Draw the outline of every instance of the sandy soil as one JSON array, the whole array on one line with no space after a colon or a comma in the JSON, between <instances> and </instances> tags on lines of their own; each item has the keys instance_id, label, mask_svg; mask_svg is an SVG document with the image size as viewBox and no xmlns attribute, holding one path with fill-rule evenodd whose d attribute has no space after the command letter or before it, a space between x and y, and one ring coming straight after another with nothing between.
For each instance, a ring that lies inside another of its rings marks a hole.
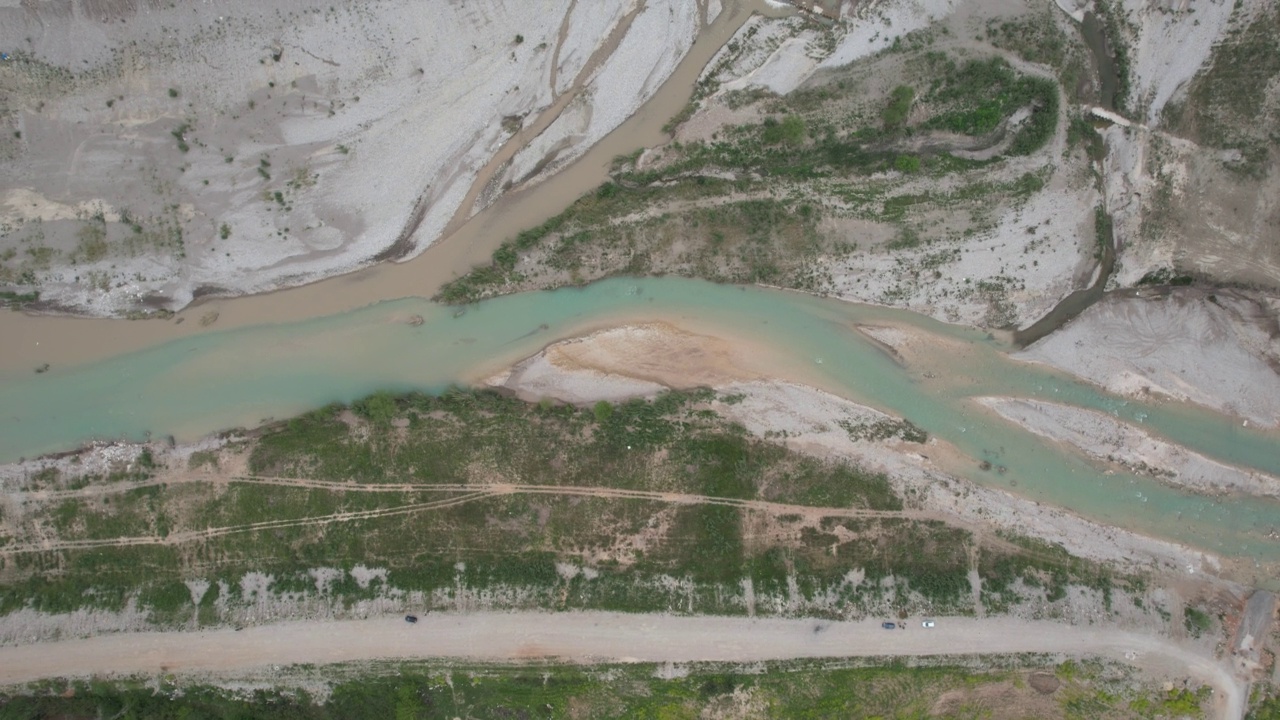
<instances>
[{"instance_id":1,"label":"sandy soil","mask_svg":"<svg viewBox=\"0 0 1280 720\"><path fill-rule=\"evenodd\" d=\"M1134 472L1152 475L1164 482L1204 493L1238 492L1253 495L1280 496L1280 478L1224 464L1157 437L1136 426L1118 421L1103 413L1038 401L1008 398L980 398L980 402L993 409L1003 417L1031 431L1074 447L1092 457L1110 462Z\"/></svg>"},{"instance_id":2,"label":"sandy soil","mask_svg":"<svg viewBox=\"0 0 1280 720\"><path fill-rule=\"evenodd\" d=\"M524 123L582 88L592 127L561 150L573 158L619 124L656 91L689 47L700 23L695 3L652 3L620 38L610 35L626 5L601 19L588 2L454 4L424 15L414 2L333 4L299 0L268 8L247 1L148 8L77 1L78 12L62 14L44 5L0 7L0 46L22 55L0 67L0 85L10 94L0 120L11 119L22 144L0 159L0 248L42 248L34 261L12 261L0 273L0 284L14 283L25 269L35 272L44 300L99 315L144 307L183 307L203 287L234 293L258 292L352 270L394 246L397 258L419 252L441 236L471 191L478 172Z\"/></svg>"},{"instance_id":3,"label":"sandy soil","mask_svg":"<svg viewBox=\"0 0 1280 720\"><path fill-rule=\"evenodd\" d=\"M1178 545L1098 524L995 488L980 487L950 476L945 468L967 462L947 444L932 438L927 446L888 441L853 440L840 422L862 423L895 418L806 384L776 380L787 371L762 365L757 372L745 371L733 358L761 356L734 350L737 341L664 325L651 325L618 328L555 344L518 366L514 372L493 377L487 383L506 388L530 399L545 397L580 403L647 395L657 386L686 387L708 384L723 393L744 395L741 403L718 403L716 410L760 437L778 438L796 450L824 456L839 456L887 473L901 495L915 498L916 507L971 526L1000 528L1060 544L1072 554L1135 569L1155 567L1183 572L1220 574L1227 570L1219 558ZM866 330L909 358L925 339L911 328L883 326Z\"/></svg>"},{"instance_id":4,"label":"sandy soil","mask_svg":"<svg viewBox=\"0 0 1280 720\"><path fill-rule=\"evenodd\" d=\"M1195 402L1259 425L1280 427L1280 330L1276 325L1278 300L1268 296L1242 291L1183 288L1167 293L1130 293L1110 295L1063 328L1016 356L1022 358L1054 365L1125 396L1163 396Z\"/></svg>"},{"instance_id":5,"label":"sandy soil","mask_svg":"<svg viewBox=\"0 0 1280 720\"><path fill-rule=\"evenodd\" d=\"M1216 688L1215 717L1236 719L1243 714L1244 687L1215 660L1192 652L1168 640L1102 627L1072 627L1054 623L996 619L940 618L935 628L887 632L875 620L850 623L823 621L581 613L428 614L411 626L399 618L323 623L288 623L251 628L190 633L138 633L56 643L0 648L0 683L11 684L45 678L211 671L306 663L318 664L360 660L433 657L490 660L560 659L577 662L616 660L634 662L749 661L794 658L869 656L955 655L1040 652L1063 656L1099 655L1154 670L1189 675Z\"/></svg>"}]
</instances>

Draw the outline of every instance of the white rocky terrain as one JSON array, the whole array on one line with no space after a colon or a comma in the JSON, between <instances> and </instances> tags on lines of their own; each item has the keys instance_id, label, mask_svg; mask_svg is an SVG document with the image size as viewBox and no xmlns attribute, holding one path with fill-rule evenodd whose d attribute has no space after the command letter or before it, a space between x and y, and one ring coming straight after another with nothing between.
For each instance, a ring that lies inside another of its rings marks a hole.
<instances>
[{"instance_id":1,"label":"white rocky terrain","mask_svg":"<svg viewBox=\"0 0 1280 720\"><path fill-rule=\"evenodd\" d=\"M565 110L549 135L517 157L514 171L526 176L533 165L575 157L632 113L668 76L701 27L702 9L694 3L674 0L596 4L562 0L515 3L313 2L115 3L80 0L73 2L0 2L0 98L0 285L25 291L35 288L47 303L91 314L117 314L141 308L179 309L200 293L250 294L352 270L375 260L414 256L471 213L479 173L505 145L522 145Z\"/></svg>"},{"instance_id":2,"label":"white rocky terrain","mask_svg":"<svg viewBox=\"0 0 1280 720\"><path fill-rule=\"evenodd\" d=\"M1279 310L1275 298L1237 291L1223 290L1212 293L1187 287L1167 294L1110 296L1069 324L1017 355L1022 358L1055 365L1124 396L1163 397L1194 402L1263 427L1280 427L1280 331L1275 324Z\"/></svg>"}]
</instances>

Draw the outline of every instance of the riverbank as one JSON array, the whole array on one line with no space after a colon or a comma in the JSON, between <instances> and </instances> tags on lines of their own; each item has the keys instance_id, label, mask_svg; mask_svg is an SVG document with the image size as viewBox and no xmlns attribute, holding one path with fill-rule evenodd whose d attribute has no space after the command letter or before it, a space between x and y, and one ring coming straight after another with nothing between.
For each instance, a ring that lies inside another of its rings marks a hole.
<instances>
[{"instance_id":1,"label":"riverbank","mask_svg":"<svg viewBox=\"0 0 1280 720\"><path fill-rule=\"evenodd\" d=\"M1117 524L1226 555L1270 558L1277 545L1267 535L1273 505L1234 498L1211 502L1140 476L1113 477L1088 460L977 407L967 398L993 396L1036 398L1120 415L1218 461L1275 475L1274 432L1245 427L1188 404L1119 399L1034 364L1011 361L997 342L908 313L754 288L731 287L671 278L605 281L586 288L493 299L460 312L411 298L317 321L216 333L93 365L14 373L0 388L0 403L23 412L0 421L5 458L60 450L86 439L173 435L181 443L230 427L257 427L338 400L352 402L381 389L445 391L451 383L474 383L562 341L622 325L649 329L609 331L607 349L574 342L552 352L589 370L613 362L643 375L630 381L682 386L779 379L821 389L908 421L924 432L952 443L960 452L936 458L948 475L1007 489L1052 506L1069 508L1102 524ZM873 346L858 328L894 327ZM1113 497L1115 482L1129 482L1142 494ZM1197 520L1169 526L1169 511L1191 513ZM526 364L526 377L542 371ZM662 333L663 323L682 331Z\"/></svg>"},{"instance_id":2,"label":"riverbank","mask_svg":"<svg viewBox=\"0 0 1280 720\"><path fill-rule=\"evenodd\" d=\"M1013 357L1058 367L1120 395L1138 398L1163 398L1193 402L1241 419L1242 423L1280 428L1280 332L1276 324L1280 311L1280 298L1255 291L1184 287L1113 293L1059 330Z\"/></svg>"},{"instance_id":3,"label":"riverbank","mask_svg":"<svg viewBox=\"0 0 1280 720\"><path fill-rule=\"evenodd\" d=\"M1121 568L1221 575L1246 581L1252 571L1214 556L1116 528L1104 526L1001 490L973 485L947 472L968 459L947 443L931 437L925 445L903 441L903 420L808 386L762 378L735 359L750 353L733 354L720 339L692 334L670 326L647 325L612 329L553 345L512 369L484 381L533 401L544 398L583 404L651 395L664 388L709 385L721 394L742 398L720 411L758 437L779 439L792 449L826 458L846 458L886 474L897 492L921 509L993 531L1030 536L1060 546L1072 554ZM898 340L893 346L905 349L902 339L915 335L907 329L881 327L876 336Z\"/></svg>"},{"instance_id":4,"label":"riverbank","mask_svg":"<svg viewBox=\"0 0 1280 720\"><path fill-rule=\"evenodd\" d=\"M38 308L88 315L164 314L205 296L256 294L350 272L377 262L412 257L458 227L513 184L493 173L523 149L558 167L581 156L657 94L704 29L705 6L687 3L616 4L605 14L571 0L544 6L456 8L427 22L414 4L332 5L300 0L269 12L247 3L148 10L89 8L82 14L59 14L35 7L0 8L0 43L12 56L0 69L6 98L0 120L10 131L0 152L0 248L30 248L29 258L3 254L0 284L39 292ZM556 121L586 113L591 125L540 151L533 142L555 133Z\"/></svg>"},{"instance_id":5,"label":"riverbank","mask_svg":"<svg viewBox=\"0 0 1280 720\"><path fill-rule=\"evenodd\" d=\"M1155 477L1164 482L1194 491L1211 495L1237 493L1254 496L1280 496L1280 478L1227 465L1161 439L1133 425L1121 422L1107 415L1049 403L1009 398L980 398L980 402L1005 418L1041 435L1078 449L1089 456L1132 472Z\"/></svg>"}]
</instances>

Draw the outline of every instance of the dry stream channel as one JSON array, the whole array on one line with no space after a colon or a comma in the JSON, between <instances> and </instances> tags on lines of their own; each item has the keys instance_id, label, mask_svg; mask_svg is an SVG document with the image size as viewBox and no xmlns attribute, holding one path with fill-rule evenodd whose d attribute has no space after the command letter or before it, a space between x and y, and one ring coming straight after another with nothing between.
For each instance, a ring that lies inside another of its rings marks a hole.
<instances>
[{"instance_id":1,"label":"dry stream channel","mask_svg":"<svg viewBox=\"0 0 1280 720\"><path fill-rule=\"evenodd\" d=\"M500 240L545 219L603 180L611 157L661 141L660 127L686 100L699 70L752 12L754 3L732 3L708 25L674 75L642 110L568 169L541 183L509 193L415 260L261 296L211 301L188 309L170 321L132 322L0 314L0 335L8 339L0 368L0 463L69 448L90 439L175 435L178 440L294 414L334 401L349 401L377 390L440 390L452 383L476 381L562 339L603 327L657 320L767 349L768 364L780 378L807 383L900 416L959 449L970 462L948 470L979 483L998 486L1101 522L1258 564L1261 583L1280 560L1280 503L1272 500L1188 493L1146 477L1109 471L988 412L972 398L987 396L1033 398L1102 411L1221 461L1280 475L1280 433L1258 430L1200 408L1176 403L1152 404L1119 398L1046 368L1009 359L1010 348L977 331L949 326L916 314L795 294L670 278L613 279L582 288L503 297L460 309L437 305L423 298L465 268L487 259ZM855 329L859 325L902 325L936 340L936 349L903 364Z\"/></svg>"}]
</instances>

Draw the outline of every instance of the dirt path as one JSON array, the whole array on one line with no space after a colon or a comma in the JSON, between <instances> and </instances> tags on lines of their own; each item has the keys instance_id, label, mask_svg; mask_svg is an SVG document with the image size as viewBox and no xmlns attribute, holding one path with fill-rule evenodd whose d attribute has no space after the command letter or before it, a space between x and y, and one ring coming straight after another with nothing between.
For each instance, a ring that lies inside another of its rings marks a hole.
<instances>
[{"instance_id":1,"label":"dirt path","mask_svg":"<svg viewBox=\"0 0 1280 720\"><path fill-rule=\"evenodd\" d=\"M445 508L484 498L515 494L572 496L637 500L684 505L720 505L760 511L775 515L794 514L810 517L902 517L933 520L934 514L909 510L898 511L823 507L672 492L662 492L599 487L505 484L418 484L408 483L364 484L291 478L259 477L250 476L221 479L225 482L238 482L348 492L441 492L455 495L440 500L407 504L384 509L344 512L306 518L275 520L200 530L174 532L164 536L154 535L78 540L44 540L0 548L0 556L59 550L148 545L171 545L223 536L236 533L371 519ZM58 499L103 493L106 488L122 492L148 484L169 484L173 478L56 493ZM33 498L47 499L55 493L31 493ZM194 475L193 479L215 480Z\"/></svg>"},{"instance_id":2,"label":"dirt path","mask_svg":"<svg viewBox=\"0 0 1280 720\"><path fill-rule=\"evenodd\" d=\"M1243 717L1243 688L1222 665L1162 638L1097 627L1075 627L1048 622L1007 619L942 618L935 629L924 630L914 621L906 631L883 631L877 619L851 622L723 617L685 617L587 612L560 613L522 612L515 613L429 614L410 626L399 617L337 622L294 622L235 630L124 634L53 643L0 648L0 684L11 684L51 677L117 674L245 670L270 665L317 664L390 658L462 658L485 661L553 657L573 662L622 661L753 661L773 659L859 656L913 656L1029 653L1095 654L1132 663L1156 673L1188 674L1215 688L1214 716L1233 719Z\"/></svg>"}]
</instances>

